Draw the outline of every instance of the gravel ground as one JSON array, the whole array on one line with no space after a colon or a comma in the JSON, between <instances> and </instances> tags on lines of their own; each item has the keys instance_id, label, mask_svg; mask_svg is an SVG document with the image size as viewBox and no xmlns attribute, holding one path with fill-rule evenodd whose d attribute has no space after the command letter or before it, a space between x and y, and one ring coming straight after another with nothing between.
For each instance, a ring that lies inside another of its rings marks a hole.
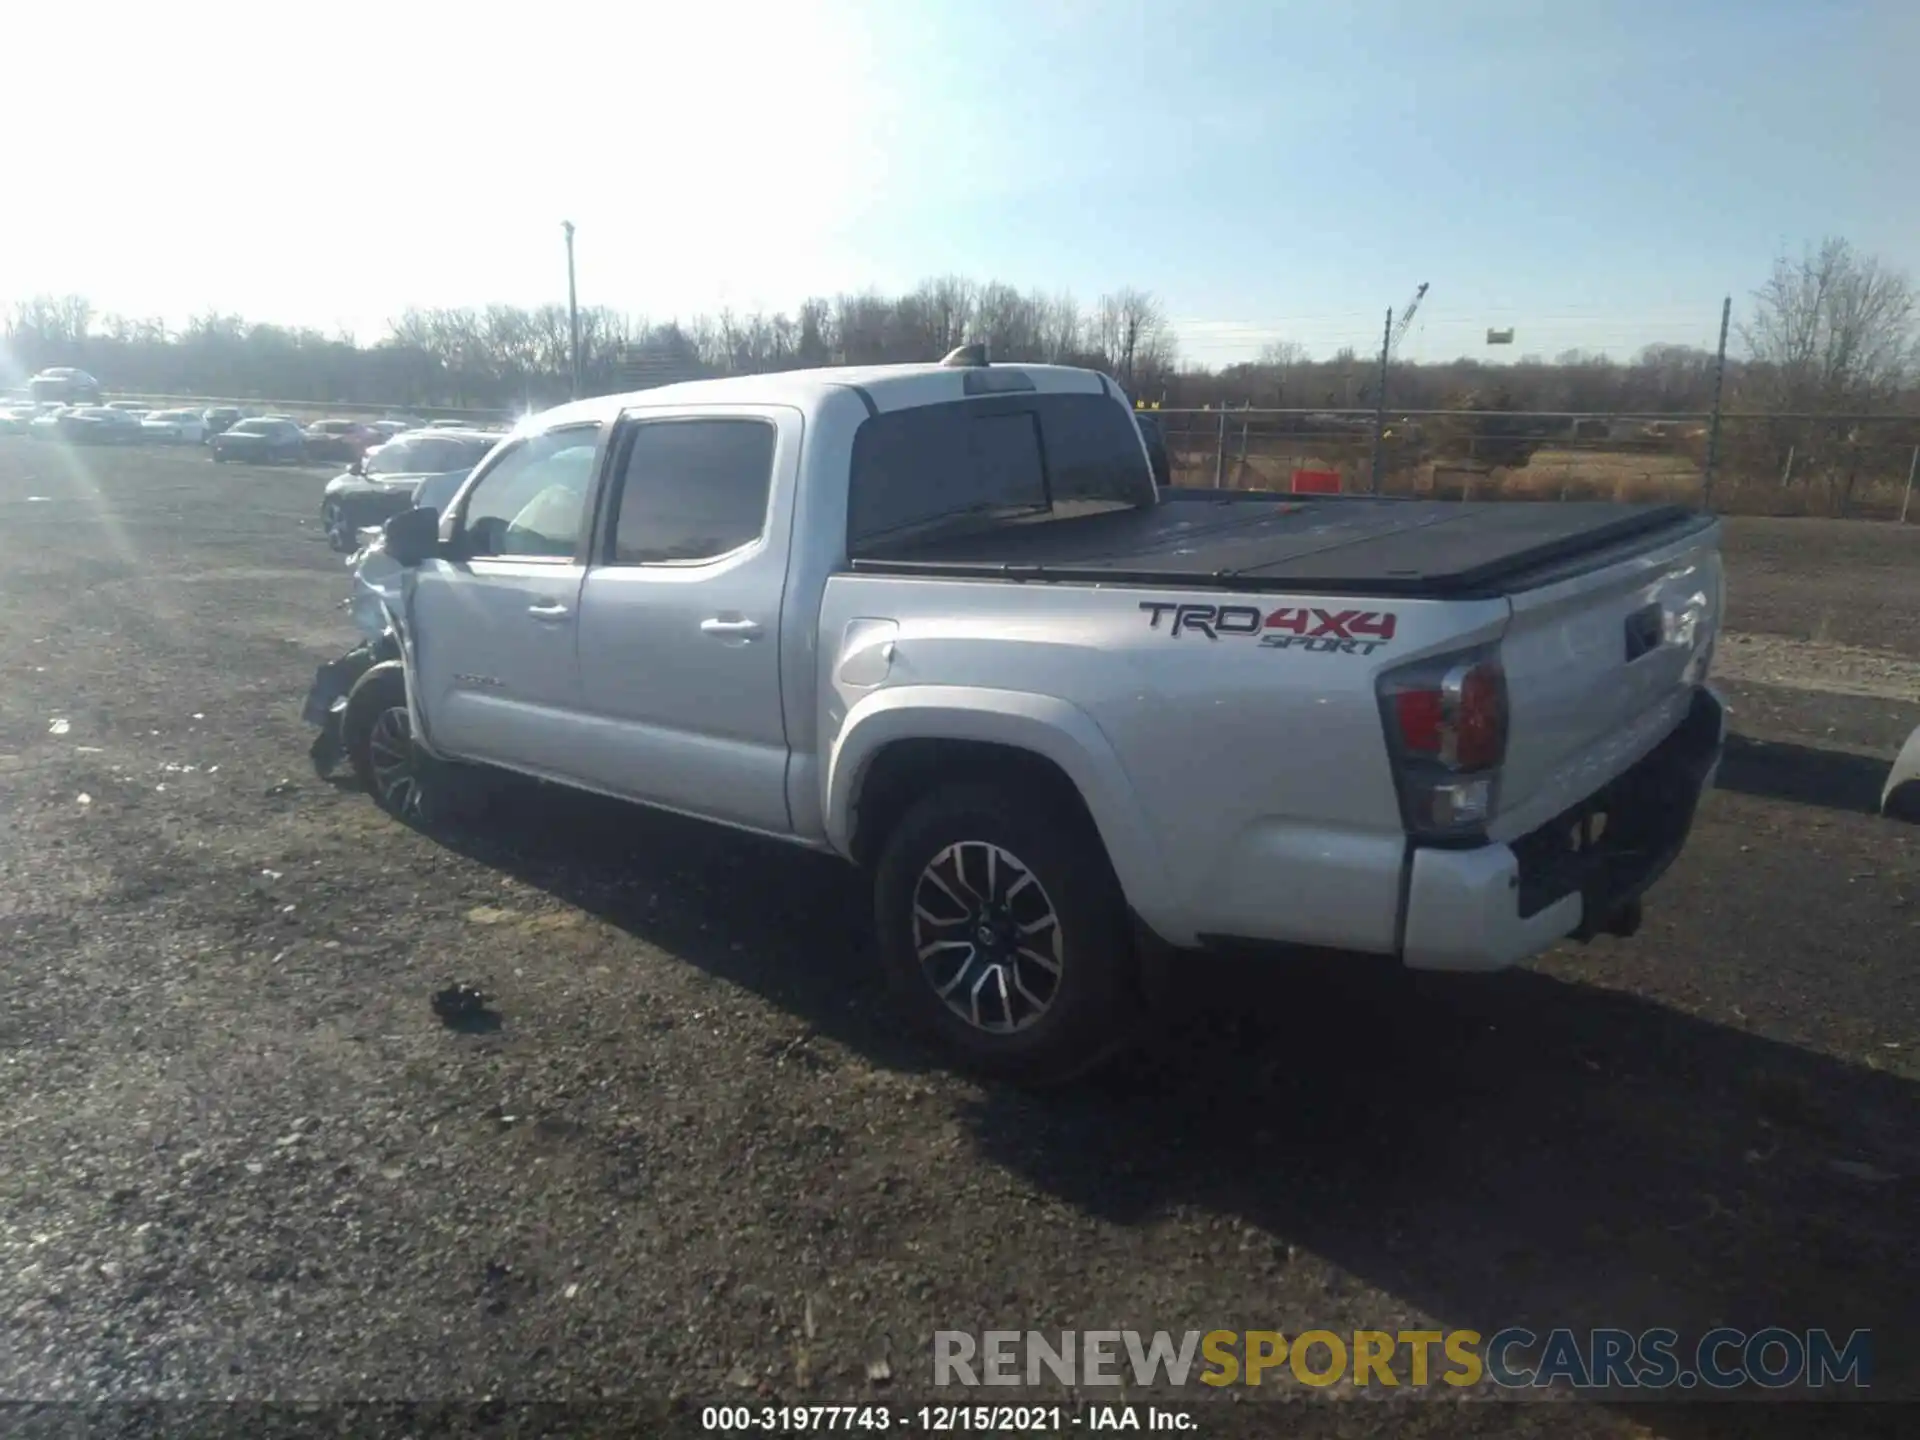
<instances>
[{"instance_id":1,"label":"gravel ground","mask_svg":"<svg viewBox=\"0 0 1920 1440\"><path fill-rule=\"evenodd\" d=\"M1140 1057L1080 1089L1039 1099L952 1076L901 1036L870 975L860 886L837 864L602 802L531 792L485 831L436 840L388 822L363 796L312 776L297 710L314 665L346 647L345 572L317 535L319 472L213 466L195 453L74 452L0 439L0 656L0 984L0 1402L567 1402L599 1410L372 1412L280 1421L371 1430L698 1430L701 1404L927 1402L934 1329L1618 1326L1875 1328L1875 1395L1913 1397L1914 1177L1920 1166L1915 961L1920 952L1920 833L1872 817L1879 773L1920 710L1900 680L1920 657L1920 531L1816 521L1730 523L1733 622L1761 638L1727 643L1738 742L1684 857L1655 893L1639 937L1562 950L1508 976L1450 980L1194 960L1194 994ZM1902 1406L1280 1404L1177 1396L1208 1434L1894 1434ZM103 1424L271 1430L265 1410L95 1412ZM486 1024L450 1031L427 1001L454 977L492 996ZM88 1412L58 1408L11 1417L57 1430Z\"/></svg>"}]
</instances>

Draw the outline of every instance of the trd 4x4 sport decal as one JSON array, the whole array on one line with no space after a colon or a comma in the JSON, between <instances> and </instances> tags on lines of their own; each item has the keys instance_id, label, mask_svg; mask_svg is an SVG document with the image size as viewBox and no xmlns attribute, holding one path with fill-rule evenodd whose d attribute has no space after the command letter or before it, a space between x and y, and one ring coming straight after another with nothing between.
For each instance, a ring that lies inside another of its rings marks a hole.
<instances>
[{"instance_id":1,"label":"trd 4x4 sport decal","mask_svg":"<svg viewBox=\"0 0 1920 1440\"><path fill-rule=\"evenodd\" d=\"M1163 620L1171 637L1193 632L1215 642L1220 639L1258 636L1262 648L1301 649L1313 652L1370 655L1391 641L1396 631L1395 613L1353 609L1331 610L1313 607L1282 607L1265 614L1259 607L1241 604L1221 605L1167 602L1141 602L1140 609L1148 613L1150 629L1161 629Z\"/></svg>"}]
</instances>

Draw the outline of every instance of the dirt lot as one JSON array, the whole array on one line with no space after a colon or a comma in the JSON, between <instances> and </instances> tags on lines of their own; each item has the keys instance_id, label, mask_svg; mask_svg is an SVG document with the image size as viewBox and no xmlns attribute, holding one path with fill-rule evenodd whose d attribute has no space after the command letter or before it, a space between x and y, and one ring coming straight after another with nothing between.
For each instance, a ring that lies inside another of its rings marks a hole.
<instances>
[{"instance_id":1,"label":"dirt lot","mask_svg":"<svg viewBox=\"0 0 1920 1440\"><path fill-rule=\"evenodd\" d=\"M1912 1358L1919 1075L1920 835L1868 815L1890 751L1920 715L1897 662L1920 660L1920 531L1811 521L1732 522L1733 622L1766 638L1727 644L1739 745L1638 939L1567 949L1513 975L1415 984L1361 970L1192 962L1195 1000L1140 1058L1078 1091L1039 1099L956 1079L901 1037L869 974L860 888L837 865L606 804L535 795L483 832L438 841L386 821L365 797L312 776L298 707L314 665L345 647L344 572L317 534L320 473L214 466L196 454L82 453L0 439L0 805L0 1401L603 1401L589 1428L697 1429L701 1403L928 1399L935 1328L1364 1329L1760 1325L1876 1330L1875 1395L1920 1394ZM1898 1407L1563 1405L1290 1405L1184 1394L1206 1433L1894 1434ZM430 992L456 976L493 994L497 1029L455 1034L429 1012ZM264 1431L260 1412L215 1411L205 1421ZM1824 673L1867 680L1841 696L1805 684Z\"/></svg>"}]
</instances>

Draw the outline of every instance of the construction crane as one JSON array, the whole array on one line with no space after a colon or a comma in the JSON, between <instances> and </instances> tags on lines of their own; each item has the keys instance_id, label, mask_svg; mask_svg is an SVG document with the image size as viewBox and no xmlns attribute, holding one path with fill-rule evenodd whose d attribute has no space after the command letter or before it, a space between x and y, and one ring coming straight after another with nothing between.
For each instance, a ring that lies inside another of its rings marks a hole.
<instances>
[{"instance_id":1,"label":"construction crane","mask_svg":"<svg viewBox=\"0 0 1920 1440\"><path fill-rule=\"evenodd\" d=\"M1412 297L1403 308L1391 334L1388 350L1389 357L1398 350L1400 344L1407 332L1429 288L1428 282L1421 282Z\"/></svg>"},{"instance_id":2,"label":"construction crane","mask_svg":"<svg viewBox=\"0 0 1920 1440\"><path fill-rule=\"evenodd\" d=\"M1363 383L1360 394L1361 404L1374 404L1386 379L1388 365L1395 354L1429 288L1429 282L1421 282L1412 297L1402 309L1388 332L1380 361L1378 382Z\"/></svg>"},{"instance_id":3,"label":"construction crane","mask_svg":"<svg viewBox=\"0 0 1920 1440\"><path fill-rule=\"evenodd\" d=\"M1385 436L1386 392L1391 359L1408 330L1429 287L1428 282L1421 282L1410 299L1400 312L1397 322L1392 322L1387 332L1380 358L1378 377L1370 400L1375 409L1374 424L1374 439L1369 487L1369 493L1379 494L1383 459L1380 441Z\"/></svg>"}]
</instances>

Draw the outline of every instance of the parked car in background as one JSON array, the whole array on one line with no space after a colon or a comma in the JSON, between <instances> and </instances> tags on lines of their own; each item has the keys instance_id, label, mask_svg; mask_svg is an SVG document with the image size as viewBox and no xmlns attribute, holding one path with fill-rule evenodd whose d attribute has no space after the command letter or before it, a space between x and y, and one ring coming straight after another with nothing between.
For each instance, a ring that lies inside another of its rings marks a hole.
<instances>
[{"instance_id":1,"label":"parked car in background","mask_svg":"<svg viewBox=\"0 0 1920 1440\"><path fill-rule=\"evenodd\" d=\"M145 438L170 443L202 443L207 437L206 423L199 412L188 409L151 411L140 421Z\"/></svg>"},{"instance_id":2,"label":"parked car in background","mask_svg":"<svg viewBox=\"0 0 1920 1440\"><path fill-rule=\"evenodd\" d=\"M206 408L201 413L207 439L223 432L245 417L239 407L219 406Z\"/></svg>"},{"instance_id":3,"label":"parked car in background","mask_svg":"<svg viewBox=\"0 0 1920 1440\"><path fill-rule=\"evenodd\" d=\"M55 403L69 405L98 405L102 398L102 388L99 381L87 372L71 367L48 367L29 379L28 388L32 400L37 403Z\"/></svg>"},{"instance_id":4,"label":"parked car in background","mask_svg":"<svg viewBox=\"0 0 1920 1440\"><path fill-rule=\"evenodd\" d=\"M28 424L27 433L35 439L58 439L60 434L60 419L70 407L62 405L37 407L37 414Z\"/></svg>"},{"instance_id":5,"label":"parked car in background","mask_svg":"<svg viewBox=\"0 0 1920 1440\"><path fill-rule=\"evenodd\" d=\"M256 417L240 420L211 439L212 459L219 462L272 463L296 462L306 458L307 435L297 422L288 417Z\"/></svg>"},{"instance_id":6,"label":"parked car in background","mask_svg":"<svg viewBox=\"0 0 1920 1440\"><path fill-rule=\"evenodd\" d=\"M140 421L127 413L102 406L62 407L48 413L30 427L31 433L75 444L124 444L140 439Z\"/></svg>"},{"instance_id":7,"label":"parked car in background","mask_svg":"<svg viewBox=\"0 0 1920 1440\"><path fill-rule=\"evenodd\" d=\"M317 460L356 460L373 446L384 443L389 437L359 421L343 419L327 419L314 422L306 427L306 452L309 458Z\"/></svg>"},{"instance_id":8,"label":"parked car in background","mask_svg":"<svg viewBox=\"0 0 1920 1440\"><path fill-rule=\"evenodd\" d=\"M368 451L349 471L327 482L320 513L331 547L344 553L358 548L355 532L364 527L377 526L393 515L422 503L443 511L468 474L491 450L500 438L480 432L414 431Z\"/></svg>"},{"instance_id":9,"label":"parked car in background","mask_svg":"<svg viewBox=\"0 0 1920 1440\"><path fill-rule=\"evenodd\" d=\"M437 430L446 429L465 429L470 428L470 422L451 419L437 419L428 423L424 428Z\"/></svg>"},{"instance_id":10,"label":"parked car in background","mask_svg":"<svg viewBox=\"0 0 1920 1440\"><path fill-rule=\"evenodd\" d=\"M124 444L138 441L141 437L139 418L129 412L104 406L86 406L69 409L65 415L66 426L63 435L79 443L98 444Z\"/></svg>"},{"instance_id":11,"label":"parked car in background","mask_svg":"<svg viewBox=\"0 0 1920 1440\"><path fill-rule=\"evenodd\" d=\"M390 438L408 431L422 428L417 422L398 419L380 419L368 422L369 427Z\"/></svg>"}]
</instances>

